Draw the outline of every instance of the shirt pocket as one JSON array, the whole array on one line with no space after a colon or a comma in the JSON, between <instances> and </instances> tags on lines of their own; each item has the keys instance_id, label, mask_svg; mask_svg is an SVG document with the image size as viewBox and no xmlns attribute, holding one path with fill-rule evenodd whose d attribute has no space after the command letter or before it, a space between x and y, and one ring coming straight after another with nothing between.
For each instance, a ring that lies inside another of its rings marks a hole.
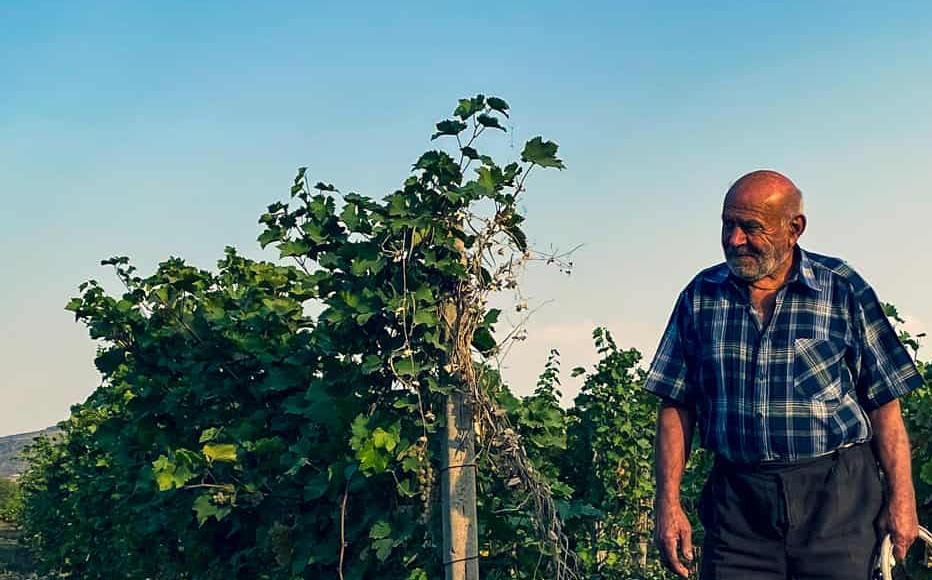
<instances>
[{"instance_id":1,"label":"shirt pocket","mask_svg":"<svg viewBox=\"0 0 932 580\"><path fill-rule=\"evenodd\" d=\"M807 338L799 338L794 341L794 387L797 393L809 400L824 401L840 399L843 395L841 371L840 367L844 354L844 349L831 340Z\"/></svg>"}]
</instances>

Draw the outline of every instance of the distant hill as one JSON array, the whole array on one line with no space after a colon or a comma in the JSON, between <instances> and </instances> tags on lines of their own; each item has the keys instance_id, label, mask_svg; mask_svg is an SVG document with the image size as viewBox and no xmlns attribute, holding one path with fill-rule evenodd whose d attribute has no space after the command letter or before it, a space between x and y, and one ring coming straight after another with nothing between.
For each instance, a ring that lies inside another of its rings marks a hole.
<instances>
[{"instance_id":1,"label":"distant hill","mask_svg":"<svg viewBox=\"0 0 932 580\"><path fill-rule=\"evenodd\" d=\"M0 477L7 478L18 476L22 473L25 467L25 463L19 458L20 452L38 436L42 434L52 434L60 430L56 427L50 427L45 430L2 437L0 437Z\"/></svg>"}]
</instances>

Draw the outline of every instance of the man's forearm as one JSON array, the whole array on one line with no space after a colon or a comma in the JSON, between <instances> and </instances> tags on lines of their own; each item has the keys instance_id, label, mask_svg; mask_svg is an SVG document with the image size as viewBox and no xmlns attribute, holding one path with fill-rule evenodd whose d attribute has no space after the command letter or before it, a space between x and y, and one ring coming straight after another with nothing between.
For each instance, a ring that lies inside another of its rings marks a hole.
<instances>
[{"instance_id":1,"label":"man's forearm","mask_svg":"<svg viewBox=\"0 0 932 580\"><path fill-rule=\"evenodd\" d=\"M912 481L910 445L898 401L894 400L871 412L870 417L874 433L874 448L889 485L889 492L892 497L914 500L914 489Z\"/></svg>"},{"instance_id":2,"label":"man's forearm","mask_svg":"<svg viewBox=\"0 0 932 580\"><path fill-rule=\"evenodd\" d=\"M918 520L914 489L911 476L911 463L909 443L898 401L894 400L871 412L870 418L874 432L874 447L880 463L887 477L889 492L885 508L878 521L878 526L883 533L889 533L893 542L895 557L899 560L905 559L909 547L918 536Z\"/></svg>"},{"instance_id":3,"label":"man's forearm","mask_svg":"<svg viewBox=\"0 0 932 580\"><path fill-rule=\"evenodd\" d=\"M689 456L695 418L693 412L686 408L664 403L658 412L657 433L655 444L655 474L657 486L656 497L658 502L679 504L681 483L686 462Z\"/></svg>"}]
</instances>

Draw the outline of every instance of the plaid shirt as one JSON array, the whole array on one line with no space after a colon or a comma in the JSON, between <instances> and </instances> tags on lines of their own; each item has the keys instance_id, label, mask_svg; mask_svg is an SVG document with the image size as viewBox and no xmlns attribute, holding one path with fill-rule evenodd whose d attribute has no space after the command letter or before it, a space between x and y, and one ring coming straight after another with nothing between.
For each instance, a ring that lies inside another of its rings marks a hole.
<instances>
[{"instance_id":1,"label":"plaid shirt","mask_svg":"<svg viewBox=\"0 0 932 580\"><path fill-rule=\"evenodd\" d=\"M868 441L873 433L866 413L924 384L871 287L842 260L797 250L797 267L787 284L779 290L771 322L763 328L750 303L747 287L733 276L724 262L698 274L680 295L643 387L659 396L694 408L702 446L735 462L790 461L822 455L847 444Z\"/></svg>"}]
</instances>

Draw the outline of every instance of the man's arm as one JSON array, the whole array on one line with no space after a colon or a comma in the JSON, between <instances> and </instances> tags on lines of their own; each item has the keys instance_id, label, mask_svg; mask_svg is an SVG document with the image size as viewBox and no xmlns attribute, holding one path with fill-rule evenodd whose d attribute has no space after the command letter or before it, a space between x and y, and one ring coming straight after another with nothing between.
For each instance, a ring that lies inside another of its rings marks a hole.
<instances>
[{"instance_id":1,"label":"man's arm","mask_svg":"<svg viewBox=\"0 0 932 580\"><path fill-rule=\"evenodd\" d=\"M692 532L690 523L683 510L680 499L680 488L686 462L689 456L695 417L690 409L665 401L658 410L657 431L655 446L655 469L656 487L655 510L655 539L666 566L681 577L688 577L688 570L678 557L680 551L687 562L692 560Z\"/></svg>"},{"instance_id":2,"label":"man's arm","mask_svg":"<svg viewBox=\"0 0 932 580\"><path fill-rule=\"evenodd\" d=\"M888 496L886 505L878 523L881 531L890 534L894 545L894 557L900 561L905 559L907 550L918 536L918 520L915 495L912 479L910 447L898 400L894 400L883 405L869 413L874 433L873 443L875 451L888 482Z\"/></svg>"}]
</instances>

